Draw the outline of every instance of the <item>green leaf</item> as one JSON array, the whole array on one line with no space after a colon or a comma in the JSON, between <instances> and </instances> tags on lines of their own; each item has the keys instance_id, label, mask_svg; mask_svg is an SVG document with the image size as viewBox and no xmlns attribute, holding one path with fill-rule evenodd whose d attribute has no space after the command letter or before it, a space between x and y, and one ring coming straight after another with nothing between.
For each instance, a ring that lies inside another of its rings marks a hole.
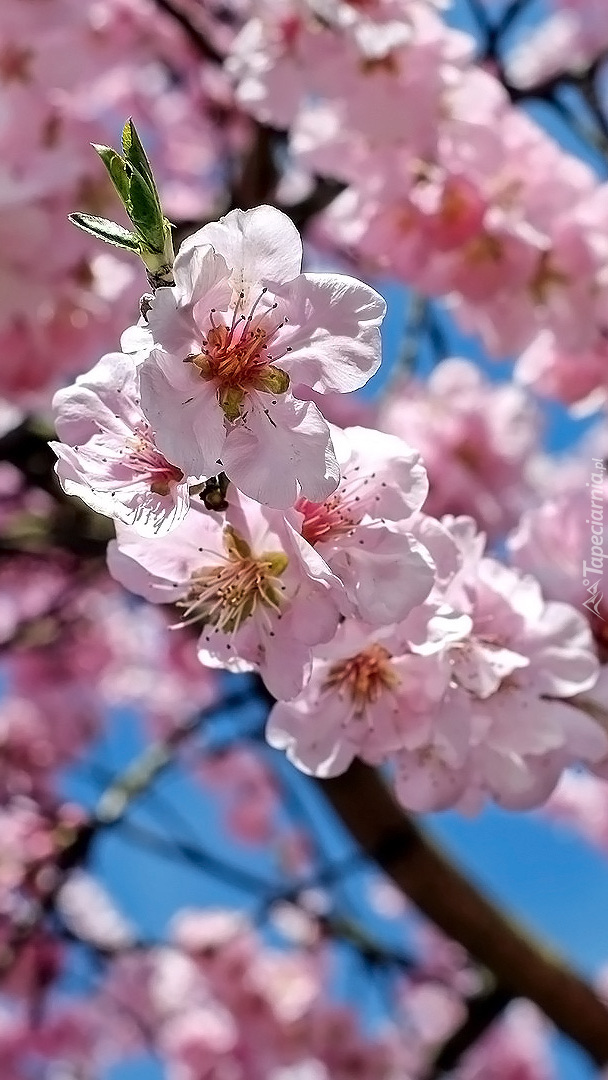
<instances>
[{"instance_id":1,"label":"green leaf","mask_svg":"<svg viewBox=\"0 0 608 1080\"><path fill-rule=\"evenodd\" d=\"M162 212L154 195L150 190L149 186L139 172L134 169L130 178L129 197L130 195L129 213L132 223L150 248L155 251L162 252L164 247L164 223Z\"/></svg>"},{"instance_id":2,"label":"green leaf","mask_svg":"<svg viewBox=\"0 0 608 1080\"><path fill-rule=\"evenodd\" d=\"M105 165L114 186L121 200L126 207L129 195L129 179L125 167L125 163L121 157L116 151L109 147L97 144L91 144Z\"/></svg>"},{"instance_id":3,"label":"green leaf","mask_svg":"<svg viewBox=\"0 0 608 1080\"><path fill-rule=\"evenodd\" d=\"M131 117L125 123L122 135L122 141L123 151L126 159L150 184L155 191L155 184L151 165Z\"/></svg>"},{"instance_id":4,"label":"green leaf","mask_svg":"<svg viewBox=\"0 0 608 1080\"><path fill-rule=\"evenodd\" d=\"M69 215L69 220L80 229L110 244L139 254L141 247L138 237L120 225L107 219L82 213L74 213Z\"/></svg>"}]
</instances>

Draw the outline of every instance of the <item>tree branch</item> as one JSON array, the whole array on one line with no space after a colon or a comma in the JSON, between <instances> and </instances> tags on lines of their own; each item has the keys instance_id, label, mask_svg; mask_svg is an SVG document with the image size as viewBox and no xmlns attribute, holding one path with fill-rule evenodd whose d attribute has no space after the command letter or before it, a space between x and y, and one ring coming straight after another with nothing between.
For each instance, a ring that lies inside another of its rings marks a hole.
<instances>
[{"instance_id":1,"label":"tree branch","mask_svg":"<svg viewBox=\"0 0 608 1080\"><path fill-rule=\"evenodd\" d=\"M222 64L225 58L213 46L202 31L195 27L188 16L174 0L153 0L157 7L180 26L193 45L204 59L216 64Z\"/></svg>"},{"instance_id":2,"label":"tree branch","mask_svg":"<svg viewBox=\"0 0 608 1080\"><path fill-rule=\"evenodd\" d=\"M425 836L399 806L377 772L360 762L355 762L345 774L318 784L352 836L426 916L451 938L462 944L473 957L493 974L498 989L510 995L530 999L562 1031L582 1047L598 1065L608 1064L608 1009L588 985L545 947L537 943L487 899Z\"/></svg>"},{"instance_id":3,"label":"tree branch","mask_svg":"<svg viewBox=\"0 0 608 1080\"><path fill-rule=\"evenodd\" d=\"M457 1065L462 1057L486 1032L496 1021L513 999L513 995L507 990L497 987L481 992L467 1002L468 1014L463 1023L443 1045L434 1059L426 1075L425 1080L438 1080L445 1073L452 1071Z\"/></svg>"}]
</instances>

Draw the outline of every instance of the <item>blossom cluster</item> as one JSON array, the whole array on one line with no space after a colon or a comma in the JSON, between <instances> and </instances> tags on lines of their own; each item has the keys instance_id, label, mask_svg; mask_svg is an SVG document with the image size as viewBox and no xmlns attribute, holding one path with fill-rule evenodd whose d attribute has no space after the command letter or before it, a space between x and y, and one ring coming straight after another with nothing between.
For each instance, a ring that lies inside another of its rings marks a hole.
<instances>
[{"instance_id":1,"label":"blossom cluster","mask_svg":"<svg viewBox=\"0 0 608 1080\"><path fill-rule=\"evenodd\" d=\"M233 212L189 237L174 262L175 286L157 289L140 324L123 335L123 352L110 354L55 397L57 473L64 488L116 520L116 536L107 553L110 572L120 583L153 603L176 605L180 624L200 627L197 651L202 664L238 672L257 670L276 702L266 736L304 770L323 777L344 771L355 756L390 767L398 798L410 808L478 807L487 796L513 809L544 803L565 767L579 760L598 767L608 755L607 733L575 700L594 687L599 669L590 629L583 613L558 600L546 601L536 580L485 555L485 537L469 516L435 518L424 511L429 479L418 452L397 436L371 428L330 426L313 400L358 389L378 370L384 301L370 286L341 275L301 273L301 245L296 229L282 212L265 206ZM520 401L504 390L496 409L515 438L502 440L486 465L494 483L514 487L513 521L517 519L518 478L531 424ZM482 389L465 365L455 361L438 375L436 397L460 387L462 406L455 402L453 445L463 446ZM492 507L465 482L461 488L497 530L510 519L492 519ZM220 505L208 502L210 478L224 476ZM468 440L483 455L477 422Z\"/></svg>"},{"instance_id":2,"label":"blossom cluster","mask_svg":"<svg viewBox=\"0 0 608 1080\"><path fill-rule=\"evenodd\" d=\"M524 42L511 51L508 57L508 68L509 76L517 86L531 86L559 76L562 72L575 74L586 69L601 57L608 44L608 29L605 18L605 10L600 0L552 0L545 17Z\"/></svg>"},{"instance_id":3,"label":"blossom cluster","mask_svg":"<svg viewBox=\"0 0 608 1080\"><path fill-rule=\"evenodd\" d=\"M0 18L0 605L0 1055L4 1080L96 1080L132 1057L152 1056L171 1080L423 1080L497 996L461 946L441 937L371 865L327 851L307 775L325 779L348 769L355 757L380 768L406 809L477 811L488 799L514 811L534 807L608 850L608 595L603 592L606 442L600 426L558 463L542 453L543 394L585 413L604 404L608 385L606 186L588 164L600 161L606 0L551 0L522 41L482 30L525 7L482 0L470 8L480 37L452 28L446 0L3 0ZM149 151L167 261L143 298L133 251L99 247L66 219L115 217L116 188L132 225L133 154L109 149L128 114ZM456 1080L550 1080L548 1032L531 1004L514 1001L451 1071ZM402 361L359 396L380 365L384 299L360 277L392 296L413 295ZM517 355L512 382L452 353L451 316L461 350L471 330L491 360ZM566 150L539 125L535 97L580 128ZM138 868L155 885L165 857L181 907L170 920L162 888L141 889ZM251 915L197 907L246 897ZM598 141L579 161L569 152L597 126ZM126 874L107 874L125 852L133 857ZM56 438L47 452L52 395ZM427 345L437 363L424 381ZM576 117L575 83L587 103Z\"/></svg>"},{"instance_id":4,"label":"blossom cluster","mask_svg":"<svg viewBox=\"0 0 608 1080\"><path fill-rule=\"evenodd\" d=\"M606 290L608 255L605 242L608 189L587 165L565 151L510 96L500 75L474 62L474 38L447 25L433 5L424 0L378 1L355 7L340 0L302 5L292 0L256 0L251 16L232 44L227 66L235 81L238 102L259 120L287 130L292 166L305 176L321 175L340 183L344 189L315 223L315 238L371 270L387 273L429 296L443 298L463 329L479 334L490 356L519 355L518 378L567 403L603 401L606 391ZM601 51L607 24L602 1L581 5L563 0L554 19L562 19L562 51L577 70ZM522 58L513 57L513 80L529 88L543 81L546 69L530 71ZM544 50L552 53L551 38L545 24L537 31L543 43L526 42L537 69ZM562 54L555 57L558 69L564 69Z\"/></svg>"},{"instance_id":5,"label":"blossom cluster","mask_svg":"<svg viewBox=\"0 0 608 1080\"><path fill-rule=\"evenodd\" d=\"M23 1061L67 1075L89 1077L118 1063L136 1061L139 1054L152 1051L162 1063L168 1080L233 1077L237 1080L383 1080L422 1077L434 1046L455 1029L465 1012L461 994L468 981L473 988L475 976L458 951L435 935L420 936L421 953L416 979L399 978L397 1017L366 1032L351 1001L333 1002L326 996L326 979L340 967L335 951L329 948L316 919L288 905L275 929L275 944L271 947L242 913L225 909L179 909L173 918L166 945L138 943L132 928L93 876L77 870L61 889L57 910L65 926L107 957L101 979L84 996L57 994L37 1020L29 1016L24 984L13 987L12 1008L0 1011L0 1049L7 1080L19 1080ZM519 1074L538 1080L549 1080L552 1074L544 1024L531 1005L517 1001L500 1024L463 1061L455 1076L460 1080L475 1080L490 1064L500 1080ZM31 953L41 963L45 948L40 940ZM61 963L61 956L49 957L47 945L46 966Z\"/></svg>"}]
</instances>

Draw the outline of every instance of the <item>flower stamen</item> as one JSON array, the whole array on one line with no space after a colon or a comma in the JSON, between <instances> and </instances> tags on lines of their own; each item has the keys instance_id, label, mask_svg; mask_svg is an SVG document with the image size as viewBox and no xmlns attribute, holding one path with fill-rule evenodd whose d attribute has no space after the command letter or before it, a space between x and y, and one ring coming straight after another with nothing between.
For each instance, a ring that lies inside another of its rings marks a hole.
<instances>
[{"instance_id":1,"label":"flower stamen","mask_svg":"<svg viewBox=\"0 0 608 1080\"><path fill-rule=\"evenodd\" d=\"M127 442L125 454L123 458L130 467L137 472L139 481L146 480L152 493L165 497L169 495L172 483L181 483L185 476L182 470L170 463L154 445L147 427L141 426Z\"/></svg>"},{"instance_id":2,"label":"flower stamen","mask_svg":"<svg viewBox=\"0 0 608 1080\"><path fill-rule=\"evenodd\" d=\"M273 365L277 358L268 354L269 345L287 320L272 326L267 325L268 318L278 305L275 301L267 310L258 311L259 305L267 291L264 287L253 303L247 316L240 310L245 294L241 291L235 304L229 327L214 307L208 314L211 326L202 342L201 352L188 355L184 361L193 365L201 378L216 383L218 401L228 421L235 421L241 417L245 395L253 389L276 394L285 393L289 386L289 375ZM292 349L287 347L283 356Z\"/></svg>"},{"instance_id":3,"label":"flower stamen","mask_svg":"<svg viewBox=\"0 0 608 1080\"><path fill-rule=\"evenodd\" d=\"M401 680L392 667L392 655L385 647L375 643L354 656L332 666L323 686L324 690L337 690L339 694L345 694L349 696L353 705L355 716L362 716L368 706L375 703L386 690L394 690Z\"/></svg>"},{"instance_id":4,"label":"flower stamen","mask_svg":"<svg viewBox=\"0 0 608 1080\"><path fill-rule=\"evenodd\" d=\"M276 614L280 613L281 598L278 581L288 565L287 556L281 552L265 552L258 556L253 555L249 546L230 526L224 531L224 540L227 556L222 564L193 571L185 595L176 603L182 610L182 623L187 624L198 622L215 627L219 631L230 634L236 633L247 619L268 609Z\"/></svg>"}]
</instances>

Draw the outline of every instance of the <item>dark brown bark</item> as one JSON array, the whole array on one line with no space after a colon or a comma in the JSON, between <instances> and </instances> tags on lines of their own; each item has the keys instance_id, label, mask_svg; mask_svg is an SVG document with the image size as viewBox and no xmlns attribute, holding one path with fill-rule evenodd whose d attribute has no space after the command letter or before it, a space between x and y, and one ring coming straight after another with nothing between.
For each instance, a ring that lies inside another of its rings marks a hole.
<instances>
[{"instance_id":1,"label":"dark brown bark","mask_svg":"<svg viewBox=\"0 0 608 1080\"><path fill-rule=\"evenodd\" d=\"M439 851L397 803L377 772L362 763L356 761L343 776L320 782L320 787L348 830L361 847L432 922L451 938L464 946L470 955L493 974L498 988L505 994L530 999L564 1033L580 1045L599 1066L608 1064L608 1009L592 989L546 946L538 943L488 899Z\"/></svg>"}]
</instances>

